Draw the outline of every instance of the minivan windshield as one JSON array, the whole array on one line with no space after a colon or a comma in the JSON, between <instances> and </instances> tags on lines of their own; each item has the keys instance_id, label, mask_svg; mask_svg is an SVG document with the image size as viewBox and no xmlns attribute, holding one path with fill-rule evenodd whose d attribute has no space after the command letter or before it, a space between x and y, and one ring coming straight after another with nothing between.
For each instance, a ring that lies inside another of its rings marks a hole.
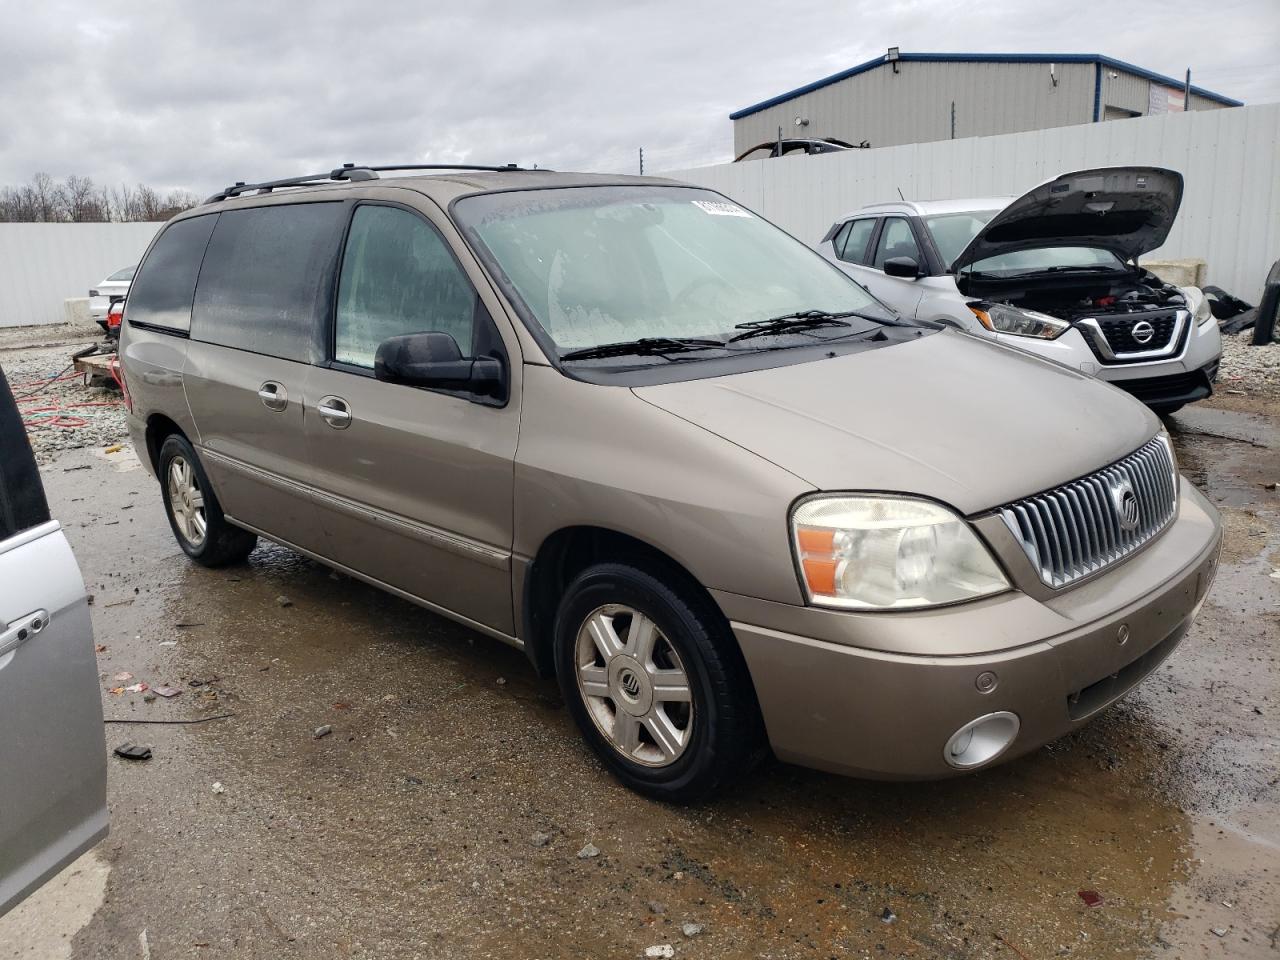
<instances>
[{"instance_id":1,"label":"minivan windshield","mask_svg":"<svg viewBox=\"0 0 1280 960\"><path fill-rule=\"evenodd\" d=\"M1065 269L1086 268L1125 269L1123 264L1112 252L1096 248L1062 245L1015 251L980 260L964 268L975 272L1008 276L1039 272L1055 268ZM955 261L978 233L999 211L994 209L928 216L923 219L944 262L949 265Z\"/></svg>"},{"instance_id":2,"label":"minivan windshield","mask_svg":"<svg viewBox=\"0 0 1280 960\"><path fill-rule=\"evenodd\" d=\"M717 193L693 188L638 185L613 185L502 192L463 198L452 207L455 219L561 357L603 345L641 343L656 353L664 343L684 340L681 359L776 348L866 332L867 328L894 322L893 312L799 241ZM768 335L729 341L753 324L800 313L801 321L767 329ZM813 320L818 314L852 318L827 324Z\"/></svg>"}]
</instances>

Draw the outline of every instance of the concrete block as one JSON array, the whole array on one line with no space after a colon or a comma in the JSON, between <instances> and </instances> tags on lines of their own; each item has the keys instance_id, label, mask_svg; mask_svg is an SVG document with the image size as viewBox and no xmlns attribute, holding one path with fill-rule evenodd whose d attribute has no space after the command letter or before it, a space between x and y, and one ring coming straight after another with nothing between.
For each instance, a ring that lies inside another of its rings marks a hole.
<instances>
[{"instance_id":1,"label":"concrete block","mask_svg":"<svg viewBox=\"0 0 1280 960\"><path fill-rule=\"evenodd\" d=\"M84 297L69 298L64 301L64 313L63 322L77 327L98 330L97 324L91 319L89 305L89 298Z\"/></svg>"},{"instance_id":2,"label":"concrete block","mask_svg":"<svg viewBox=\"0 0 1280 960\"><path fill-rule=\"evenodd\" d=\"M1205 259L1195 258L1181 259L1140 259L1140 266L1150 271L1167 283L1179 286L1191 286L1202 287L1205 282L1207 265Z\"/></svg>"}]
</instances>

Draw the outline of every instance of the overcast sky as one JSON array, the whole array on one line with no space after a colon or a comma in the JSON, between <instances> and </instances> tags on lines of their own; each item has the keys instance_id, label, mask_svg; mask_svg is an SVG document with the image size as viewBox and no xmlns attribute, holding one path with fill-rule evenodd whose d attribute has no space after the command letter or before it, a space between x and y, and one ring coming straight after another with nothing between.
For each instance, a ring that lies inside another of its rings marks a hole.
<instances>
[{"instance_id":1,"label":"overcast sky","mask_svg":"<svg viewBox=\"0 0 1280 960\"><path fill-rule=\"evenodd\" d=\"M1194 83L1249 103L1280 101L1280 0L990 0L974 5L947 0L660 2L481 2L443 4L413 0L273 2L269 1L0 0L3 86L0 96L0 185L25 181L36 171L205 192L238 179L265 179L328 169L340 162L517 162L565 169L635 172L637 147L644 146L649 172L731 160L731 111L864 61L895 45L906 51L1098 52L1179 78L1191 66Z\"/></svg>"}]
</instances>

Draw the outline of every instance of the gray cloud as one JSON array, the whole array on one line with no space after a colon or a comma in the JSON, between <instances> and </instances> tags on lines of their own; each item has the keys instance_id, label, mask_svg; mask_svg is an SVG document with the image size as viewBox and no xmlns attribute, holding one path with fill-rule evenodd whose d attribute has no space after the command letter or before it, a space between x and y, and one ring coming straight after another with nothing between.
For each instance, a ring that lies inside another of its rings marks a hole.
<instances>
[{"instance_id":1,"label":"gray cloud","mask_svg":"<svg viewBox=\"0 0 1280 960\"><path fill-rule=\"evenodd\" d=\"M132 0L57 0L7 7L0 46L6 77L0 105L0 184L25 181L35 170L206 192L227 182L327 169L339 162L517 162L558 168L633 172L641 145L650 171L730 160L732 133L728 112L875 56L891 44L914 51L1100 52L1175 76L1191 66L1195 83L1248 102L1280 100L1280 69L1271 52L1280 30L1280 6L1273 0L1177 0L1121 5L1109 0L1007 0L967 6L948 0L665 2L619 4L474 2L464 7L402 0L284 4L261 0L140 4Z\"/></svg>"}]
</instances>

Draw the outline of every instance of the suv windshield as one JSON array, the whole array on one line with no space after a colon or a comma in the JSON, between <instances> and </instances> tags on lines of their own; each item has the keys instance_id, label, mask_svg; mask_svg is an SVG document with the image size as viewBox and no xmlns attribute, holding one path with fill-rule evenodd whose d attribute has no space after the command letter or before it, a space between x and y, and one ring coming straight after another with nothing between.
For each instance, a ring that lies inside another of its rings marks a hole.
<instances>
[{"instance_id":1,"label":"suv windshield","mask_svg":"<svg viewBox=\"0 0 1280 960\"><path fill-rule=\"evenodd\" d=\"M850 279L796 239L716 193L694 188L634 185L519 191L472 196L458 201L453 208L458 223L523 306L529 318L561 355L603 345L645 341L644 349L658 350L651 341L712 340L713 344L685 344L681 357L724 356L724 350L757 350L780 346L776 337L788 338L786 345L866 331L868 320L892 322L895 316ZM859 317L850 323L820 323L810 319L769 329L777 336L756 336L722 346L744 331L742 325L811 312Z\"/></svg>"},{"instance_id":2,"label":"suv windshield","mask_svg":"<svg viewBox=\"0 0 1280 960\"><path fill-rule=\"evenodd\" d=\"M1048 246L1030 250L1016 251L984 259L964 268L979 273L1000 273L1010 275L1038 272L1053 268L1094 268L1123 269L1124 265L1113 253L1102 249L1074 246ZM945 263L949 265L955 261L978 233L999 211L994 209L929 216L923 218Z\"/></svg>"}]
</instances>

